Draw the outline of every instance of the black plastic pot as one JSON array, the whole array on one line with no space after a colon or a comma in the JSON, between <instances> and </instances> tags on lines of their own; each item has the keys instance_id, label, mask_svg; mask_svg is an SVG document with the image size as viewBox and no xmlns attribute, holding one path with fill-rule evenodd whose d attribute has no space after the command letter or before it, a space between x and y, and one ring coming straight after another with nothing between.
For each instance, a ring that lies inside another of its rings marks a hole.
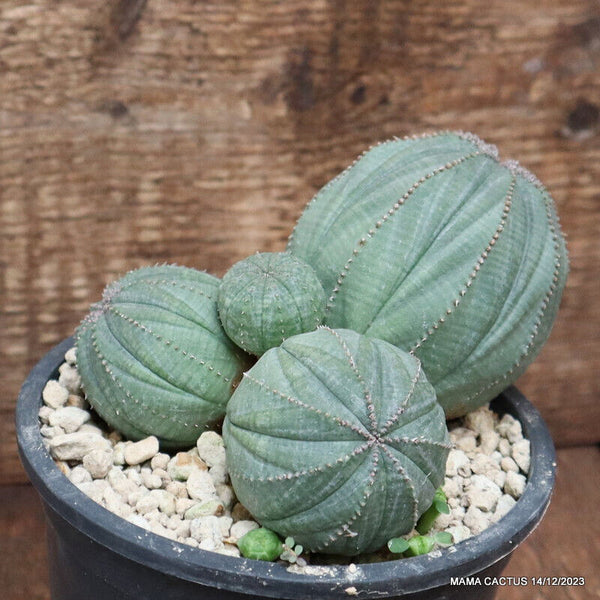
<instances>
[{"instance_id":1,"label":"black plastic pot","mask_svg":"<svg viewBox=\"0 0 600 600\"><path fill-rule=\"evenodd\" d=\"M314 574L293 574L279 564L225 556L193 548L150 533L112 514L80 492L57 468L43 445L37 417L45 382L57 376L57 370L73 341L69 338L51 350L33 369L22 387L18 402L16 419L19 450L26 471L43 500L46 517L51 586L53 600L190 599L248 600L252 598L319 599L350 598L354 596L410 600L491 599L495 594L497 581L512 552L537 526L549 503L555 476L555 452L549 433L537 410L513 387L494 400L493 408L500 413L510 413L521 422L525 436L531 441L531 466L525 492L516 505L505 517L482 533L435 554L381 563L326 567Z\"/></svg>"}]
</instances>

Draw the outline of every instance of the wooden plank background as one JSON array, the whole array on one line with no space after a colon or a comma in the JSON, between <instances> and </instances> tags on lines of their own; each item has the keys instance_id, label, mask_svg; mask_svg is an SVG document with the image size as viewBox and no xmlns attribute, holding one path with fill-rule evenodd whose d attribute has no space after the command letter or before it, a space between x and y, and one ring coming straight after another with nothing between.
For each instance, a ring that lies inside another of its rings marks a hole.
<instances>
[{"instance_id":1,"label":"wooden plank background","mask_svg":"<svg viewBox=\"0 0 600 600\"><path fill-rule=\"evenodd\" d=\"M1 315L0 483L26 480L17 458L12 415L19 387L30 367L55 343L70 334L107 282L133 268L166 260L222 274L234 262L256 251L282 250L295 220L313 193L372 143L393 136L445 128L470 130L499 146L502 156L516 158L544 181L557 203L570 250L571 272L558 321L547 346L518 385L541 409L559 446L599 442L600 297L600 5L598 0L453 0L354 0L224 1L101 0L3 0L0 7L0 222Z\"/></svg>"}]
</instances>

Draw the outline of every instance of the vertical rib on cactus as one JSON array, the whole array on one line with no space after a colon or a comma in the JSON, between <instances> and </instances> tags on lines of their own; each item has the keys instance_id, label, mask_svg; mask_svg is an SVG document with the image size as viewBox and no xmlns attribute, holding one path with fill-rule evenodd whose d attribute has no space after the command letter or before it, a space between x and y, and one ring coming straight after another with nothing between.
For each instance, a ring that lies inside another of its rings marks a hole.
<instances>
[{"instance_id":1,"label":"vertical rib on cactus","mask_svg":"<svg viewBox=\"0 0 600 600\"><path fill-rule=\"evenodd\" d=\"M132 440L155 434L165 446L194 443L200 432L224 416L226 403L248 362L247 356L230 341L222 329L217 315L216 302L219 280L213 276L189 268L166 265L139 269L106 287L101 301L94 306L77 330L77 363L86 395L94 409L110 424Z\"/></svg>"},{"instance_id":2,"label":"vertical rib on cactus","mask_svg":"<svg viewBox=\"0 0 600 600\"><path fill-rule=\"evenodd\" d=\"M475 136L459 132L442 132L426 136L391 140L373 148L321 190L309 204L290 237L288 249L315 268L328 297L324 324L351 329L386 340L418 356L449 417L459 416L487 402L518 377L533 360L548 336L558 308L568 269L567 255L552 199L539 181L514 161L499 162L496 149Z\"/></svg>"},{"instance_id":3,"label":"vertical rib on cactus","mask_svg":"<svg viewBox=\"0 0 600 600\"><path fill-rule=\"evenodd\" d=\"M223 432L227 450L229 472L236 495L262 525L296 541L312 551L352 555L381 548L390 537L410 531L431 503L435 491L443 480L449 446L444 414L416 358L384 341L366 337L349 330L333 330L322 327L315 331L288 338L282 345L267 351L244 377L229 402Z\"/></svg>"}]
</instances>

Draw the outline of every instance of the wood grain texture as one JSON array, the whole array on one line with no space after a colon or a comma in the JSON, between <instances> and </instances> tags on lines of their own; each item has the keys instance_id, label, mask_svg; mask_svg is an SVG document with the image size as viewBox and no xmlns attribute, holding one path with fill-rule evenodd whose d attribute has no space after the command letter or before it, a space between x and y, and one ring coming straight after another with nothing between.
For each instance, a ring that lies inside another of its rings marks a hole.
<instances>
[{"instance_id":1,"label":"wood grain texture","mask_svg":"<svg viewBox=\"0 0 600 600\"><path fill-rule=\"evenodd\" d=\"M596 0L491 1L459 0L448 4L431 1L316 0L195 2L62 0L3 1L0 10L0 221L1 315L0 482L25 480L16 455L12 414L18 389L29 368L50 346L69 335L106 283L130 269L158 262L176 262L222 275L231 264L255 251L280 250L309 197L364 149L380 139L442 128L471 130L499 146L502 156L516 158L543 181L555 197L569 244L571 273L560 316L547 347L519 384L540 408L560 446L598 441L600 416L599 275L600 189L600 6Z\"/></svg>"},{"instance_id":2,"label":"wood grain texture","mask_svg":"<svg viewBox=\"0 0 600 600\"><path fill-rule=\"evenodd\" d=\"M600 527L596 516L600 493L594 474L600 473L600 453L596 447L562 449L558 451L558 468L557 485L549 508L540 526L515 551L503 575L514 578L546 576L585 577L585 586L569 587L503 586L498 589L497 600L592 600L600 597L600 578L597 567L600 557ZM49 596L43 515L40 502L32 486L0 486L0 534L3 544L3 559L0 563L0 581L5 600L47 600Z\"/></svg>"}]
</instances>

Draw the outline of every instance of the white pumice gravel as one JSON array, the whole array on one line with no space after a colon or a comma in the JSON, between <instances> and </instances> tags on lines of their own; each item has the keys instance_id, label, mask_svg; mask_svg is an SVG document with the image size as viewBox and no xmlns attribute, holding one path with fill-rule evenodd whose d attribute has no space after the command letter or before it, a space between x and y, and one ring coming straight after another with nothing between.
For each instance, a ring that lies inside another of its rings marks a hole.
<instances>
[{"instance_id":1,"label":"white pumice gravel","mask_svg":"<svg viewBox=\"0 0 600 600\"><path fill-rule=\"evenodd\" d=\"M169 453L160 450L157 437L151 436L136 442L124 440L118 432L112 431L93 413L84 397L76 364L75 349L70 349L65 356L65 362L59 369L59 380L47 382L42 394L43 404L39 411L40 429L46 447L62 472L82 491L96 502L135 525L181 543L232 556L240 556L236 543L246 533L260 526L237 500L229 480L226 464L226 452L222 438L215 430L201 433L195 446L186 451ZM448 531L456 543L479 533L506 515L523 493L530 464L530 443L523 438L521 424L509 414L500 418L486 406L448 424L453 445L447 461L444 487L451 513L437 517L431 532Z\"/></svg>"}]
</instances>

